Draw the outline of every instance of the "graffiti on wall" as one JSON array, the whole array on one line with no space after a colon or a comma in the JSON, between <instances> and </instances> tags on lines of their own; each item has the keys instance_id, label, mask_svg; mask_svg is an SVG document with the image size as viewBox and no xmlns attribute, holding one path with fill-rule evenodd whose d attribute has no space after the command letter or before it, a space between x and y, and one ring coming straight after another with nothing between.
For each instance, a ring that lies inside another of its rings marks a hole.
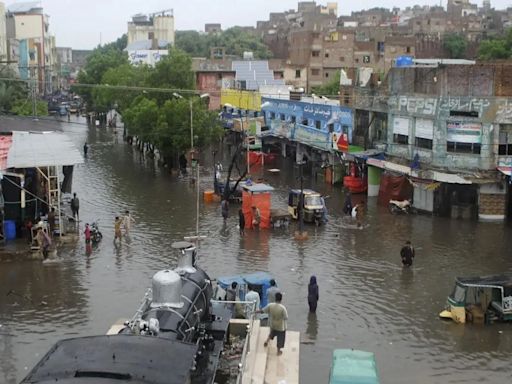
<instances>
[{"instance_id":1,"label":"graffiti on wall","mask_svg":"<svg viewBox=\"0 0 512 384\"><path fill-rule=\"evenodd\" d=\"M512 99L507 99L501 98L503 99L497 99L496 101L497 107L496 118L496 122L501 123L509 124L512 123Z\"/></svg>"},{"instance_id":2,"label":"graffiti on wall","mask_svg":"<svg viewBox=\"0 0 512 384\"><path fill-rule=\"evenodd\" d=\"M435 97L405 96L396 96L390 97L388 103L391 109L412 114L417 114L421 115L434 116L438 112L461 111L473 111L477 112L481 115L490 107L491 103L488 98L447 97L433 98ZM510 109L512 110L512 105Z\"/></svg>"}]
</instances>

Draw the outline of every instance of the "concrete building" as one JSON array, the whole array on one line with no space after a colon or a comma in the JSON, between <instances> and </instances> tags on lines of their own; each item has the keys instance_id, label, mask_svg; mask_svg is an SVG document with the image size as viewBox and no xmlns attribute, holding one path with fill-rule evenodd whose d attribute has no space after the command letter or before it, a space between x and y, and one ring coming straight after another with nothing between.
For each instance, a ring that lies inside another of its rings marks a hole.
<instances>
[{"instance_id":1,"label":"concrete building","mask_svg":"<svg viewBox=\"0 0 512 384\"><path fill-rule=\"evenodd\" d=\"M512 102L512 79L509 64L472 64L467 62L430 60L422 62L420 67L394 68L390 71L386 80L380 87L370 82L364 87L342 87L342 93L351 88L355 118L354 136L363 136L367 148L378 148L385 150L386 158L382 160L368 159L371 173L378 169L403 175L413 184L413 205L419 209L454 218L478 218L482 220L502 220L512 214L511 193L509 183L512 166L512 113L509 107ZM386 128L377 138L377 126Z\"/></svg>"},{"instance_id":2,"label":"concrete building","mask_svg":"<svg viewBox=\"0 0 512 384\"><path fill-rule=\"evenodd\" d=\"M18 3L10 6L6 15L6 26L8 39L17 39L20 44L20 58L19 71L22 78L34 80L37 82L39 93L51 93L56 82L57 75L56 70L56 53L55 38L49 32L49 17L45 15L39 2L31 2L27 3Z\"/></svg>"},{"instance_id":3,"label":"concrete building","mask_svg":"<svg viewBox=\"0 0 512 384\"><path fill-rule=\"evenodd\" d=\"M1 2L0 3L0 63L5 64L8 60L8 49L7 44L8 38L7 40L6 25L6 19L5 4Z\"/></svg>"},{"instance_id":4,"label":"concrete building","mask_svg":"<svg viewBox=\"0 0 512 384\"><path fill-rule=\"evenodd\" d=\"M205 29L205 33L210 34L215 34L220 33L222 32L222 28L220 23L206 23L204 29Z\"/></svg>"},{"instance_id":5,"label":"concrete building","mask_svg":"<svg viewBox=\"0 0 512 384\"><path fill-rule=\"evenodd\" d=\"M132 17L132 21L128 22L128 30L127 34L128 38L128 45L140 41L152 41L154 40L167 42L168 45L174 45L175 39L174 18L172 9L170 9L147 15L139 14Z\"/></svg>"}]
</instances>

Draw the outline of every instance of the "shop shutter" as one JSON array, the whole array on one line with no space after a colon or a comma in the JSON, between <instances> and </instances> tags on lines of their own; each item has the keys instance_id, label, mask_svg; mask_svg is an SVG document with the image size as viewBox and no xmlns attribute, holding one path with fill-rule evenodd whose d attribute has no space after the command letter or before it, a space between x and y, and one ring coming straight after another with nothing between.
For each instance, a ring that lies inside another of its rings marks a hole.
<instances>
[{"instance_id":1,"label":"shop shutter","mask_svg":"<svg viewBox=\"0 0 512 384\"><path fill-rule=\"evenodd\" d=\"M415 129L416 127L416 132L415 136L419 138L433 140L433 120L429 119L416 118L416 122Z\"/></svg>"},{"instance_id":2,"label":"shop shutter","mask_svg":"<svg viewBox=\"0 0 512 384\"><path fill-rule=\"evenodd\" d=\"M409 136L409 123L410 119L408 118L398 117L394 117L393 122L393 134L397 134Z\"/></svg>"}]
</instances>

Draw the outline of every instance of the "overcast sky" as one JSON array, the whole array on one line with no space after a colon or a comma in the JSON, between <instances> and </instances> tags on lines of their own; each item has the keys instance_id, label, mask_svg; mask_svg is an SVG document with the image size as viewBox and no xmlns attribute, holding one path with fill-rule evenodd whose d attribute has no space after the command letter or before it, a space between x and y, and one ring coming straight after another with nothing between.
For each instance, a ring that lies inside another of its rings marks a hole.
<instances>
[{"instance_id":1,"label":"overcast sky","mask_svg":"<svg viewBox=\"0 0 512 384\"><path fill-rule=\"evenodd\" d=\"M297 0L142 0L42 0L45 13L50 16L50 31L56 36L57 46L70 47L77 49L91 49L100 43L100 36L103 43L113 41L127 31L127 23L134 14L141 13L149 13L170 8L174 8L175 24L176 30L186 30L191 29L203 31L205 23L221 23L223 29L236 25L244 25L255 26L257 20L267 20L269 12L279 12L297 7ZM395 6L403 8L417 3L423 5L437 5L440 1L424 0L413 1L403 0L368 0L348 1L338 1L338 14L349 14L353 11L380 6L388 8ZM491 0L491 5L497 9L501 9L511 5L511 0ZM24 1L0 0L8 5ZM328 1L317 1L317 4L326 4ZM446 6L446 0L442 0L442 4ZM477 4L481 4L482 0L477 0Z\"/></svg>"}]
</instances>

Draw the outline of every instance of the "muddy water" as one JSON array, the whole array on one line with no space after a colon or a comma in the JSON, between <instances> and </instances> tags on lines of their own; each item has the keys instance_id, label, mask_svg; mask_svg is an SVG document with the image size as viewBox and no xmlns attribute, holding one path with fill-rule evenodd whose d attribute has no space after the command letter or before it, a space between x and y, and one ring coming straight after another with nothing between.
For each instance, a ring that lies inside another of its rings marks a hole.
<instances>
[{"instance_id":1,"label":"muddy water","mask_svg":"<svg viewBox=\"0 0 512 384\"><path fill-rule=\"evenodd\" d=\"M512 375L512 328L507 324L486 326L458 325L438 320L437 314L443 307L456 275L495 273L511 269L512 230L507 225L467 222L421 216L392 216L372 199L368 200L367 229L358 230L346 224L341 215L342 191L307 181L307 186L315 187L328 195L329 224L322 228L308 227L309 241L298 243L293 239L293 228L255 233L250 231L241 239L237 229L236 207L231 206L231 216L224 227L217 204L201 205L201 233L208 235L199 261L212 276L265 269L274 274L285 293L285 302L290 314L289 328L301 331L305 344L301 345L301 383L327 382L333 348L356 348L375 352L382 383L507 383ZM59 263L43 266L40 262L11 260L0 265L0 383L17 383L52 345L61 338L104 333L116 319L132 316L155 270L175 265L175 256L170 247L173 242L195 231L195 194L193 186L163 172L113 136L111 130L89 129L80 122L64 126L65 130L81 149L85 139L90 143L89 158L75 170L74 189L81 199L81 218L86 221L98 220L105 240L87 257L83 242L62 249ZM288 185L296 183L298 171L289 163L282 161L272 166L284 170L277 175L261 171L276 188L272 206L285 208ZM126 209L130 210L137 221L130 240L115 248L113 244L113 217ZM317 316L308 315L306 300L307 283L311 274L316 274L320 287L320 301ZM403 271L399 264L399 248L407 238L418 248L414 268ZM201 187L210 187L212 175L206 171L201 174ZM17 295L6 295L12 289Z\"/></svg>"}]
</instances>

